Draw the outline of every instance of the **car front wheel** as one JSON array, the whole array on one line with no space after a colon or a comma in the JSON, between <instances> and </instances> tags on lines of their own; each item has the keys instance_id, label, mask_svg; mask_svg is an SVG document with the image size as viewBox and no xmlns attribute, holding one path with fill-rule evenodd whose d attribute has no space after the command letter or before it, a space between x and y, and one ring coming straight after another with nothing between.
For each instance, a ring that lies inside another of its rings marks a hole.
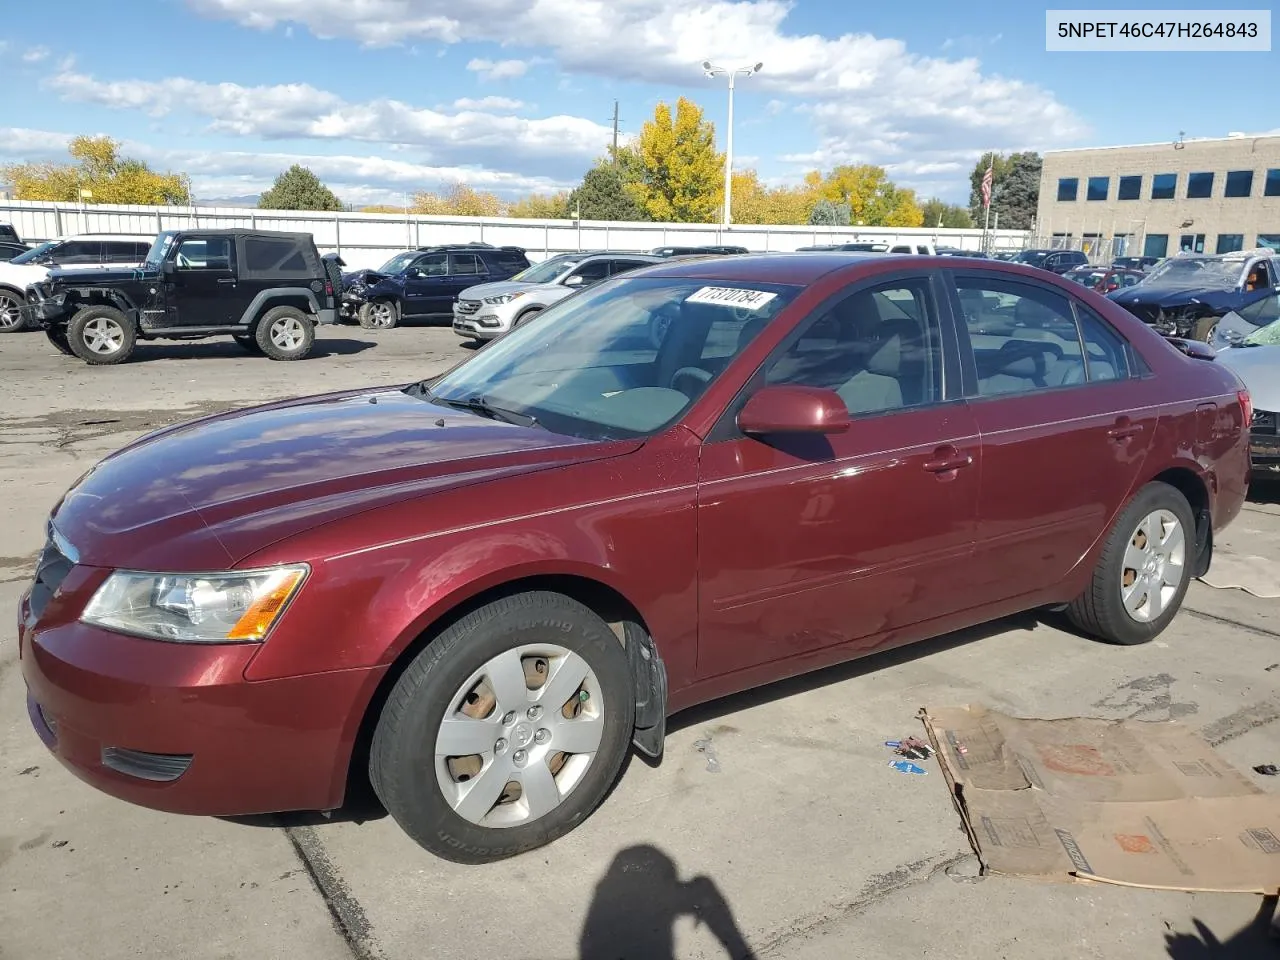
<instances>
[{"instance_id":1,"label":"car front wheel","mask_svg":"<svg viewBox=\"0 0 1280 960\"><path fill-rule=\"evenodd\" d=\"M549 592L533 592L504 598L476 610L447 628L411 662L396 683L377 722L370 755L370 779L379 799L409 836L439 857L462 863L485 863L516 855L551 842L580 824L604 798L620 772L634 724L634 699L628 663L619 639L596 614L570 598Z\"/></svg>"},{"instance_id":2,"label":"car front wheel","mask_svg":"<svg viewBox=\"0 0 1280 960\"><path fill-rule=\"evenodd\" d=\"M132 353L136 338L136 332L131 321L123 312L113 307L102 305L89 305L78 310L68 324L66 336L69 347L75 355L90 365L108 365L123 362Z\"/></svg>"},{"instance_id":3,"label":"car front wheel","mask_svg":"<svg viewBox=\"0 0 1280 960\"><path fill-rule=\"evenodd\" d=\"M4 290L0 290L0 333L7 332L20 332L28 328L28 323L23 309L24 305L22 298L17 294Z\"/></svg>"},{"instance_id":4,"label":"car front wheel","mask_svg":"<svg viewBox=\"0 0 1280 960\"><path fill-rule=\"evenodd\" d=\"M1106 641L1128 645L1144 643L1155 638L1167 627L1180 608L1189 585L1195 558L1196 523L1190 506L1180 490L1159 481L1145 485L1123 510L1109 534L1088 588L1067 609L1068 618L1081 630Z\"/></svg>"},{"instance_id":5,"label":"car front wheel","mask_svg":"<svg viewBox=\"0 0 1280 960\"><path fill-rule=\"evenodd\" d=\"M361 305L358 312L358 321L361 327L368 329L392 329L398 324L398 313L394 303L387 300L380 300L374 302Z\"/></svg>"}]
</instances>

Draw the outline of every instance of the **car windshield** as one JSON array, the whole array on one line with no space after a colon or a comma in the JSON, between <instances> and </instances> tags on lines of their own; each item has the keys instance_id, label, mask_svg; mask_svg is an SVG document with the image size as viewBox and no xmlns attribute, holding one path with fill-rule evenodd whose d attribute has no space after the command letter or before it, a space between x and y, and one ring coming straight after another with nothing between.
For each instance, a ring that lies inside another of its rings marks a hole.
<instances>
[{"instance_id":1,"label":"car windshield","mask_svg":"<svg viewBox=\"0 0 1280 960\"><path fill-rule=\"evenodd\" d=\"M1241 345L1259 346L1280 344L1280 296L1272 295L1257 303L1240 311L1251 322L1261 324L1240 341Z\"/></svg>"},{"instance_id":2,"label":"car windshield","mask_svg":"<svg viewBox=\"0 0 1280 960\"><path fill-rule=\"evenodd\" d=\"M693 278L622 277L603 282L554 306L499 339L430 385L430 400L458 405L478 405L524 420L530 419L554 432L591 439L623 439L651 435L675 421L756 335L801 291L797 286L759 283L719 282Z\"/></svg>"},{"instance_id":3,"label":"car windshield","mask_svg":"<svg viewBox=\"0 0 1280 960\"><path fill-rule=\"evenodd\" d=\"M1202 287L1233 288L1238 282L1244 262L1238 259L1186 258L1175 257L1166 260L1147 275L1143 284L1182 287Z\"/></svg>"},{"instance_id":4,"label":"car windshield","mask_svg":"<svg viewBox=\"0 0 1280 960\"><path fill-rule=\"evenodd\" d=\"M1012 258L1014 262L1030 264L1034 266L1040 265L1046 258L1048 254L1043 251L1022 251Z\"/></svg>"},{"instance_id":5,"label":"car windshield","mask_svg":"<svg viewBox=\"0 0 1280 960\"><path fill-rule=\"evenodd\" d=\"M56 245L56 241L48 241L36 247L19 254L11 259L9 262L15 264L21 264L32 263L46 253L53 249Z\"/></svg>"},{"instance_id":6,"label":"car windshield","mask_svg":"<svg viewBox=\"0 0 1280 960\"><path fill-rule=\"evenodd\" d=\"M174 241L176 234L170 230L157 235L144 261L144 267L155 270L159 269Z\"/></svg>"},{"instance_id":7,"label":"car windshield","mask_svg":"<svg viewBox=\"0 0 1280 960\"><path fill-rule=\"evenodd\" d=\"M404 271L407 267L419 254L417 251L408 251L394 256L377 269L376 273L391 274L398 274Z\"/></svg>"},{"instance_id":8,"label":"car windshield","mask_svg":"<svg viewBox=\"0 0 1280 960\"><path fill-rule=\"evenodd\" d=\"M582 257L557 256L533 265L510 278L515 281L536 284L553 282L559 275L579 262Z\"/></svg>"}]
</instances>

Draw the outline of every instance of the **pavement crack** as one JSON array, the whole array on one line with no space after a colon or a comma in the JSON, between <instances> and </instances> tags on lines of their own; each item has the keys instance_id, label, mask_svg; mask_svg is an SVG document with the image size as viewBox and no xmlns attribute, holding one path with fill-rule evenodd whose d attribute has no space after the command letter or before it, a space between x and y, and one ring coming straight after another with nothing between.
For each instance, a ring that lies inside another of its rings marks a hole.
<instances>
[{"instance_id":1,"label":"pavement crack","mask_svg":"<svg viewBox=\"0 0 1280 960\"><path fill-rule=\"evenodd\" d=\"M1280 632L1270 630L1229 618L1184 606L1182 610L1192 617L1203 620L1236 628L1260 636L1276 639L1280 639Z\"/></svg>"},{"instance_id":2,"label":"pavement crack","mask_svg":"<svg viewBox=\"0 0 1280 960\"><path fill-rule=\"evenodd\" d=\"M944 857L938 856L928 857L896 867L886 873L870 876L853 900L832 905L817 913L798 918L787 927L771 935L757 946L756 953L761 957L776 955L784 947L797 940L808 938L828 925L857 916L876 904L892 897L914 886L930 881L936 875L973 857L973 850L967 849L963 852Z\"/></svg>"},{"instance_id":3,"label":"pavement crack","mask_svg":"<svg viewBox=\"0 0 1280 960\"><path fill-rule=\"evenodd\" d=\"M372 927L362 906L352 893L328 854L314 829L307 826L283 826L282 830L290 842L298 858L329 912L335 928L346 944L354 960L383 960L383 955L373 938Z\"/></svg>"}]
</instances>

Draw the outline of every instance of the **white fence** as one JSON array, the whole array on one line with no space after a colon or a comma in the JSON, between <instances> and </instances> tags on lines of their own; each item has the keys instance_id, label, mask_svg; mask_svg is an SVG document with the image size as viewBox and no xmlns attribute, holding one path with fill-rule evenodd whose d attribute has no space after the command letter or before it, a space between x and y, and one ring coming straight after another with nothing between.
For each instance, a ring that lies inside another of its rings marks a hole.
<instances>
[{"instance_id":1,"label":"white fence","mask_svg":"<svg viewBox=\"0 0 1280 960\"><path fill-rule=\"evenodd\" d=\"M337 251L351 268L377 267L396 251L428 245L477 241L525 248L532 261L566 251L600 249L639 252L667 245L734 244L759 252L789 252L806 245L864 240L932 242L936 245L978 250L983 246L982 229L777 226L735 225L726 231L717 225L450 217L339 212L276 211L245 208L128 206L0 200L0 221L10 221L25 242L81 233L154 233L165 229L234 228L311 232L322 252ZM993 231L988 235L992 250L1021 250L1025 244L1023 231Z\"/></svg>"}]
</instances>

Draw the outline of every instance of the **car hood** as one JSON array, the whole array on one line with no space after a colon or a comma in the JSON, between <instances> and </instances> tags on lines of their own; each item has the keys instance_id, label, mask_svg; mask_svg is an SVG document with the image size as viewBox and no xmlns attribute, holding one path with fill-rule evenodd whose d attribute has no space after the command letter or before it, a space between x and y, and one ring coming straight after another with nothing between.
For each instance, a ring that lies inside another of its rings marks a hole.
<instances>
[{"instance_id":1,"label":"car hood","mask_svg":"<svg viewBox=\"0 0 1280 960\"><path fill-rule=\"evenodd\" d=\"M397 281L403 279L401 275L383 273L370 269L363 269L342 274L342 284L344 290L355 286L371 286L384 281L390 280Z\"/></svg>"},{"instance_id":2,"label":"car hood","mask_svg":"<svg viewBox=\"0 0 1280 960\"><path fill-rule=\"evenodd\" d=\"M1240 378L1248 389L1255 409L1273 411L1280 411L1280 345L1253 346L1224 348L1217 353L1215 360L1232 369Z\"/></svg>"},{"instance_id":3,"label":"car hood","mask_svg":"<svg viewBox=\"0 0 1280 960\"><path fill-rule=\"evenodd\" d=\"M1226 310L1240 301L1240 295L1237 291L1229 289L1159 284L1153 284L1145 281L1130 287L1121 288L1108 294L1109 298L1123 306L1137 305L1167 309L1199 303L1215 310Z\"/></svg>"},{"instance_id":4,"label":"car hood","mask_svg":"<svg viewBox=\"0 0 1280 960\"><path fill-rule=\"evenodd\" d=\"M628 452L640 445L587 441L491 420L472 413L439 406L397 390L381 388L290 401L216 415L151 433L104 459L64 496L51 518L60 533L76 547L83 564L156 570L225 568L290 535L385 504L505 476Z\"/></svg>"},{"instance_id":5,"label":"car hood","mask_svg":"<svg viewBox=\"0 0 1280 960\"><path fill-rule=\"evenodd\" d=\"M480 299L516 293L528 293L535 290L556 289L558 285L552 284L533 284L508 280L480 284L467 288L460 294L460 298L473 299Z\"/></svg>"},{"instance_id":6,"label":"car hood","mask_svg":"<svg viewBox=\"0 0 1280 960\"><path fill-rule=\"evenodd\" d=\"M0 284L10 286L23 291L26 287L46 279L50 272L48 267L32 264L15 264L4 260L0 264Z\"/></svg>"},{"instance_id":7,"label":"car hood","mask_svg":"<svg viewBox=\"0 0 1280 960\"><path fill-rule=\"evenodd\" d=\"M159 280L160 272L139 267L113 267L111 268L76 269L55 268L49 271L49 282L84 286L109 285L148 280Z\"/></svg>"}]
</instances>

